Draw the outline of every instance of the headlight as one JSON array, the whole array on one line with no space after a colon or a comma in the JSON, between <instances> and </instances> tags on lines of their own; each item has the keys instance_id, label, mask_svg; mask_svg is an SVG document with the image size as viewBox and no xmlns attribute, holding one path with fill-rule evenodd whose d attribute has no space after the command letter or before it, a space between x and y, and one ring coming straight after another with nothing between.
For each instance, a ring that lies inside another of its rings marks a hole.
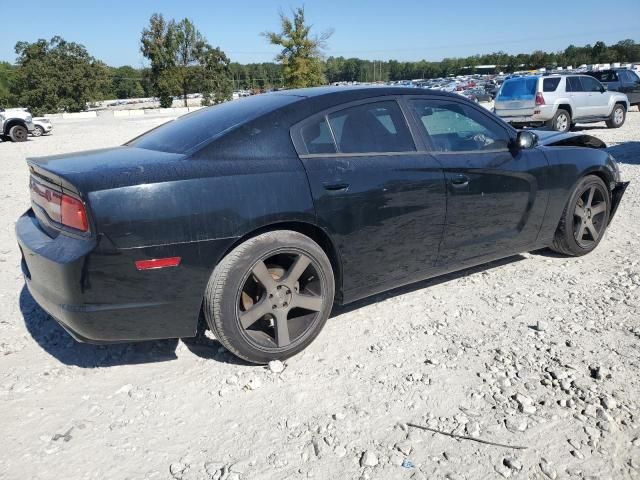
<instances>
[{"instance_id":1,"label":"headlight","mask_svg":"<svg viewBox=\"0 0 640 480\"><path fill-rule=\"evenodd\" d=\"M25 118L26 122L32 122L32 117L31 115L27 115Z\"/></svg>"}]
</instances>

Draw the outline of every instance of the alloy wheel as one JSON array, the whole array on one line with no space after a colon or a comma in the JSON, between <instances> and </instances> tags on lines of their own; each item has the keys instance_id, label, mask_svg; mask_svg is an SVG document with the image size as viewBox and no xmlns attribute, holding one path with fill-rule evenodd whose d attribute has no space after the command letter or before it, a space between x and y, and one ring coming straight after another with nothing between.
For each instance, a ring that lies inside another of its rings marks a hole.
<instances>
[{"instance_id":1,"label":"alloy wheel","mask_svg":"<svg viewBox=\"0 0 640 480\"><path fill-rule=\"evenodd\" d=\"M597 242L605 228L605 224L607 207L607 193L603 191L602 187L598 185L590 185L582 191L577 200L574 212L574 223L573 227L574 237L579 246L583 248L589 248L593 243Z\"/></svg>"},{"instance_id":2,"label":"alloy wheel","mask_svg":"<svg viewBox=\"0 0 640 480\"><path fill-rule=\"evenodd\" d=\"M617 125L621 125L624 119L624 110L620 107L619 107L615 109L614 114L614 123Z\"/></svg>"},{"instance_id":3,"label":"alloy wheel","mask_svg":"<svg viewBox=\"0 0 640 480\"><path fill-rule=\"evenodd\" d=\"M14 134L15 136L15 140L19 142L26 141L28 136L28 133L26 129L22 128L17 128L19 129L16 129Z\"/></svg>"},{"instance_id":4,"label":"alloy wheel","mask_svg":"<svg viewBox=\"0 0 640 480\"><path fill-rule=\"evenodd\" d=\"M242 283L237 296L237 318L246 340L254 346L264 351L276 351L290 348L292 344L300 342L321 318L321 313L326 297L320 275L320 267L315 260L300 251L289 250L278 252L260 260L254 264Z\"/></svg>"},{"instance_id":5,"label":"alloy wheel","mask_svg":"<svg viewBox=\"0 0 640 480\"><path fill-rule=\"evenodd\" d=\"M566 131L568 127L569 121L568 117L563 113L559 115L558 116L556 120L556 130L559 131Z\"/></svg>"}]
</instances>

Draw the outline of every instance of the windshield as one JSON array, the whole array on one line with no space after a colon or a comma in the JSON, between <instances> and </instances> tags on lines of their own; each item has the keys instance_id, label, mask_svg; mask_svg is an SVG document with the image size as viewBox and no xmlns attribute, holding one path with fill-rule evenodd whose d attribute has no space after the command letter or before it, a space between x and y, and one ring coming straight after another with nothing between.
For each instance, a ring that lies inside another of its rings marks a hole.
<instances>
[{"instance_id":1,"label":"windshield","mask_svg":"<svg viewBox=\"0 0 640 480\"><path fill-rule=\"evenodd\" d=\"M171 153L177 153L181 154L190 153L198 147L203 146L226 131L238 126L300 99L298 96L278 94L263 94L227 102L215 106L202 109L164 124L130 141L125 145L135 147Z\"/></svg>"},{"instance_id":2,"label":"windshield","mask_svg":"<svg viewBox=\"0 0 640 480\"><path fill-rule=\"evenodd\" d=\"M504 82L498 95L499 99L504 100L523 100L535 98L537 81L538 81L538 77L525 77L521 78L516 78L507 80Z\"/></svg>"}]
</instances>

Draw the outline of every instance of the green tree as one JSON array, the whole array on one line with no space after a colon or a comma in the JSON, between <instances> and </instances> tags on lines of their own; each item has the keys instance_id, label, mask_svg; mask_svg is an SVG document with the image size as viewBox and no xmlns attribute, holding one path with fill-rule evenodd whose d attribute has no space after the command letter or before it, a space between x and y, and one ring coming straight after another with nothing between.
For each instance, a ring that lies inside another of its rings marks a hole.
<instances>
[{"instance_id":1,"label":"green tree","mask_svg":"<svg viewBox=\"0 0 640 480\"><path fill-rule=\"evenodd\" d=\"M107 66L89 55L84 46L73 42L68 42L57 36L48 41L41 39L33 43L19 42L15 46L18 67L10 87L16 103L32 109L35 114L62 110L72 112L85 110L88 102L102 99L102 94L108 87L109 80Z\"/></svg>"},{"instance_id":2,"label":"green tree","mask_svg":"<svg viewBox=\"0 0 640 480\"><path fill-rule=\"evenodd\" d=\"M230 63L228 58L220 48L214 48L207 45L205 49L201 52L199 60L200 62L199 70L201 76L200 87L203 97L202 104L206 106L223 102L231 99L233 88L232 78L229 66Z\"/></svg>"},{"instance_id":3,"label":"green tree","mask_svg":"<svg viewBox=\"0 0 640 480\"><path fill-rule=\"evenodd\" d=\"M0 108L8 107L12 104L10 96L10 83L15 70L13 66L7 62L0 62Z\"/></svg>"},{"instance_id":4,"label":"green tree","mask_svg":"<svg viewBox=\"0 0 640 480\"><path fill-rule=\"evenodd\" d=\"M327 31L317 36L311 36L311 25L305 24L305 16L304 7L299 7L292 11L292 18L287 17L284 13L280 11L281 33L266 32L262 34L272 44L283 48L275 59L282 64L285 85L290 88L299 88L320 85L325 83L323 53L327 41L333 32Z\"/></svg>"},{"instance_id":5,"label":"green tree","mask_svg":"<svg viewBox=\"0 0 640 480\"><path fill-rule=\"evenodd\" d=\"M130 66L122 66L120 67L111 69L111 81L110 96L121 99L134 98L142 97L146 94L142 85L143 77L142 72Z\"/></svg>"},{"instance_id":6,"label":"green tree","mask_svg":"<svg viewBox=\"0 0 640 480\"><path fill-rule=\"evenodd\" d=\"M199 66L205 54L205 50L211 49L203 36L189 19L186 18L177 23L170 22L169 29L170 35L173 37L171 43L175 49L173 53L173 72L176 81L180 88L185 107L188 106L187 99L187 95L191 92L194 82L198 77L193 74L193 66Z\"/></svg>"},{"instance_id":7,"label":"green tree","mask_svg":"<svg viewBox=\"0 0 640 480\"><path fill-rule=\"evenodd\" d=\"M173 94L177 91L176 79L173 74L175 53L176 49L173 40L172 27L170 23L165 20L162 14L154 13L150 18L149 24L148 28L143 29L141 39L141 51L145 57L149 59L151 63L150 74L150 79L153 91L159 98L161 107L166 108L171 107Z\"/></svg>"},{"instance_id":8,"label":"green tree","mask_svg":"<svg viewBox=\"0 0 640 480\"><path fill-rule=\"evenodd\" d=\"M183 96L184 106L188 106L187 97L189 93L202 92L205 104L216 103L230 99L232 90L232 79L229 67L229 60L222 50L212 47L189 19L183 19L178 22L165 20L161 14L152 14L148 28L143 30L141 40L141 52L151 61L150 78L153 91L159 96L162 107L172 106L172 95L179 92Z\"/></svg>"}]
</instances>

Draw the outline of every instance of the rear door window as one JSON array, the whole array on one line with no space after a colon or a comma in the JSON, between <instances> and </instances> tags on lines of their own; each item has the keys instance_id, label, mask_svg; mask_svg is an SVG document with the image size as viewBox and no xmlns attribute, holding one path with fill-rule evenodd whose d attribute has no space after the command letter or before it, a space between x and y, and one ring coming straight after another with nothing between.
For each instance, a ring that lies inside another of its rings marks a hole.
<instances>
[{"instance_id":1,"label":"rear door window","mask_svg":"<svg viewBox=\"0 0 640 480\"><path fill-rule=\"evenodd\" d=\"M336 149L331 132L327 123L326 119L322 117L302 127L300 132L302 139L309 154L317 154L336 153Z\"/></svg>"},{"instance_id":2,"label":"rear door window","mask_svg":"<svg viewBox=\"0 0 640 480\"><path fill-rule=\"evenodd\" d=\"M335 112L328 116L328 120L340 153L365 153L388 152L400 152L415 151L415 145L402 111L395 101L381 101L359 105Z\"/></svg>"},{"instance_id":3,"label":"rear door window","mask_svg":"<svg viewBox=\"0 0 640 480\"><path fill-rule=\"evenodd\" d=\"M543 91L546 92L555 92L560 82L560 77L555 77L553 78L545 78L543 81Z\"/></svg>"},{"instance_id":4,"label":"rear door window","mask_svg":"<svg viewBox=\"0 0 640 480\"><path fill-rule=\"evenodd\" d=\"M581 82L580 77L576 77L574 76L572 77L567 77L566 82L567 82L566 91L569 92L580 92L584 91Z\"/></svg>"}]
</instances>

